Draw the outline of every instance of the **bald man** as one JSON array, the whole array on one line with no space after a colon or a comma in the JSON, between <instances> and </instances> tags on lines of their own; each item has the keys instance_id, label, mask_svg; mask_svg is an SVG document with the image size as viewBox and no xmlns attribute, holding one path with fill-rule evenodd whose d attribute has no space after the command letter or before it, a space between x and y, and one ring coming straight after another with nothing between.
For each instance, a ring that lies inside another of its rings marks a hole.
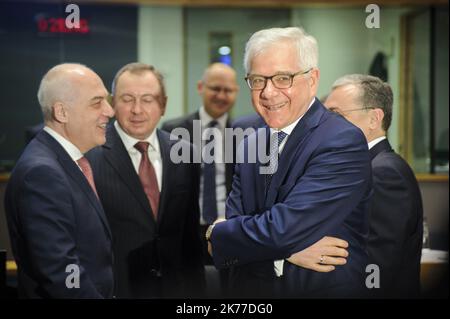
<instances>
[{"instance_id":1,"label":"bald man","mask_svg":"<svg viewBox=\"0 0 450 319\"><path fill-rule=\"evenodd\" d=\"M201 120L202 133L209 128L214 127L224 133L225 128L231 127L231 122L229 114L236 100L237 93L239 89L236 80L236 73L230 66L220 63L212 63L204 72L202 78L198 81L197 88L198 93L201 97L203 103L199 110L191 114L168 121L162 125L162 129L166 131L170 132L175 128L181 127L187 129L190 134L190 142L193 142L194 133L194 120ZM211 203L208 193L205 198L205 185L208 192L208 182L205 177L204 171L205 165L201 165L203 169L201 174L200 197L201 223L205 231L209 224L216 219L225 216L225 203L226 197L231 188L232 174L232 164L225 164L223 159L224 157L222 150L224 140L215 140L217 152L214 154L215 164L215 194L212 194L214 204Z\"/></svg>"},{"instance_id":2,"label":"bald man","mask_svg":"<svg viewBox=\"0 0 450 319\"><path fill-rule=\"evenodd\" d=\"M176 128L185 128L189 133L191 143L194 143L193 139L196 133L194 121L200 121L201 133L204 138L207 134L208 130L212 128L218 129L222 134L221 138L215 139L214 162L210 165L202 164L199 202L201 215L200 220L201 228L200 233L203 240L204 254L204 260L205 264L212 265L212 260L207 251L207 244L204 236L207 228L216 218L225 218L225 201L229 191L230 193L233 174L233 163L225 163L223 149L225 128L231 128L231 121L229 113L235 103L239 87L236 80L236 71L229 66L221 63L213 63L205 69L202 77L197 84L197 90L202 100L202 104L197 112L165 122L162 126L162 130L169 132ZM202 142L206 143L211 142L208 140Z\"/></svg>"},{"instance_id":3,"label":"bald man","mask_svg":"<svg viewBox=\"0 0 450 319\"><path fill-rule=\"evenodd\" d=\"M99 76L87 67L77 64L62 64L54 67L45 74L40 84L38 96L45 122L45 127L27 146L12 172L5 195L5 207L13 252L18 268L18 282L19 296L25 298L109 298L113 297L112 244L111 233L101 204L98 198L89 163L84 156L87 151L105 142L106 123L115 114L107 100L108 93Z\"/></svg>"}]
</instances>

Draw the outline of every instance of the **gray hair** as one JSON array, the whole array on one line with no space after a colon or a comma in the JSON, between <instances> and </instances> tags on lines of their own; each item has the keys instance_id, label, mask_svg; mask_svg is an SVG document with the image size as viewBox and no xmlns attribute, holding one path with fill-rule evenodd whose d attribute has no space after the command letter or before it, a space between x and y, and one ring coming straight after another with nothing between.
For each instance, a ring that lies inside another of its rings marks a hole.
<instances>
[{"instance_id":1,"label":"gray hair","mask_svg":"<svg viewBox=\"0 0 450 319\"><path fill-rule=\"evenodd\" d=\"M302 28L294 27L289 27L285 28L274 28L261 30L253 34L248 41L246 45L244 59L244 69L248 75L250 71L251 60L258 55L271 46L279 42L286 41L290 42L297 48L299 67L304 70L318 67L318 45L316 39L312 36L306 33Z\"/></svg>"},{"instance_id":2,"label":"gray hair","mask_svg":"<svg viewBox=\"0 0 450 319\"><path fill-rule=\"evenodd\" d=\"M52 107L56 102L71 103L76 100L78 95L75 87L73 84L73 79L67 75L67 71L81 68L90 69L84 65L76 63L64 63L55 66L48 70L41 80L37 95L39 103L40 104L44 119L46 122L52 120Z\"/></svg>"},{"instance_id":3,"label":"gray hair","mask_svg":"<svg viewBox=\"0 0 450 319\"><path fill-rule=\"evenodd\" d=\"M355 101L356 102L366 109L379 108L384 112L384 117L382 123L382 127L384 131L388 130L391 124L392 119L393 93L389 84L374 76L359 74L349 74L351 75L346 75L336 80L332 86L332 90L343 86L352 85L358 88L359 94L354 97Z\"/></svg>"}]
</instances>

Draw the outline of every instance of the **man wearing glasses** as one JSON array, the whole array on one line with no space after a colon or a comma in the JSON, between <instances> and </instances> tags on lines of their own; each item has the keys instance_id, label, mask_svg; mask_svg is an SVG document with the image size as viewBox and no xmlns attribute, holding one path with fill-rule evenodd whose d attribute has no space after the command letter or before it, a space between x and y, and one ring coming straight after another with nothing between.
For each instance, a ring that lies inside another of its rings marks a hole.
<instances>
[{"instance_id":1,"label":"man wearing glasses","mask_svg":"<svg viewBox=\"0 0 450 319\"><path fill-rule=\"evenodd\" d=\"M386 136L391 123L392 115L393 94L390 85L376 77L358 74L342 76L334 84L331 92L325 103L329 109L340 114L362 130L367 140L372 163L374 195L372 201L369 228L368 250L370 261L380 267L380 288L374 291L374 297L391 298L405 298L420 297L420 265L423 229L423 212L421 195L418 184L413 172L407 163L398 155L394 152Z\"/></svg>"},{"instance_id":2,"label":"man wearing glasses","mask_svg":"<svg viewBox=\"0 0 450 319\"><path fill-rule=\"evenodd\" d=\"M203 240L204 261L205 265L212 265L212 260L207 251L207 245L204 237L207 227L213 223L216 219L225 217L225 200L231 189L233 174L233 163L225 163L225 156L224 152L225 144L225 129L231 127L230 111L235 103L239 87L236 81L236 72L228 65L221 63L212 63L204 72L202 78L198 81L197 90L202 99L202 105L199 110L191 114L165 122L160 129L170 132L176 128L185 128L189 133L191 144L197 132L197 126L205 144L214 145L214 161L210 163L202 163L201 168L199 204L201 215L200 219L201 229L200 233ZM221 285L226 286L226 272L221 272ZM209 133L215 130L220 133L211 140Z\"/></svg>"},{"instance_id":3,"label":"man wearing glasses","mask_svg":"<svg viewBox=\"0 0 450 319\"><path fill-rule=\"evenodd\" d=\"M270 147L270 159L275 159L278 163L263 173L264 162L251 163L245 162L236 164L232 190L227 200L226 212L227 220L210 226L206 235L215 264L219 268L232 266L230 281L237 295L249 297L346 297L359 296L365 283L367 219L369 200L371 196L371 174L369 154L363 133L341 117L328 111L315 97L319 78L317 41L299 28L274 28L255 32L247 43L244 62L247 74L246 80L251 91L253 105L266 124L266 142ZM257 133L246 138L239 149L238 157L257 143ZM328 236L338 237L332 240Z\"/></svg>"}]
</instances>

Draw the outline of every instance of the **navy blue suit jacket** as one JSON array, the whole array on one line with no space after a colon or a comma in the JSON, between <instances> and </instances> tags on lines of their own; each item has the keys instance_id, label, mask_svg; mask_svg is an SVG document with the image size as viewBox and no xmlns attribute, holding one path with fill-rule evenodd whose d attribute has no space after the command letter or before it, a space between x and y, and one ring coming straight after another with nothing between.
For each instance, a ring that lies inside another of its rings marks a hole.
<instances>
[{"instance_id":1,"label":"navy blue suit jacket","mask_svg":"<svg viewBox=\"0 0 450 319\"><path fill-rule=\"evenodd\" d=\"M248 128L252 128L255 130L259 129L261 127L267 126L263 119L259 114L249 114L251 115L246 115L236 118L238 119L233 120L233 122L231 126L233 128L240 128L244 130Z\"/></svg>"},{"instance_id":2,"label":"navy blue suit jacket","mask_svg":"<svg viewBox=\"0 0 450 319\"><path fill-rule=\"evenodd\" d=\"M14 168L6 190L5 206L14 256L18 266L18 274L19 296L29 298L109 298L113 296L112 247L111 233L101 204L82 172L61 145L45 131L41 131L28 145ZM67 288L66 281L68 276L76 273L65 268L73 263L79 267L79 288Z\"/></svg>"},{"instance_id":3,"label":"navy blue suit jacket","mask_svg":"<svg viewBox=\"0 0 450 319\"><path fill-rule=\"evenodd\" d=\"M366 245L368 229L368 206L372 190L370 159L365 137L359 129L341 117L329 111L316 99L289 137L279 158L278 168L266 193L264 186L265 175L259 173L260 163L237 163L232 190L227 202L227 222L217 224L212 234L213 257L217 267L234 266L231 280L237 290L247 295L262 296L280 295L275 292L276 287L281 286L283 296L337 296L351 295L364 283L363 276L367 260ZM279 280L275 276L273 261L285 258L312 245L325 236L334 236L349 241L349 256L346 264L329 273L321 273L301 268L287 262L284 263L284 274ZM256 133L246 138L239 148L239 154L246 154L258 141ZM266 135L266 129L257 132Z\"/></svg>"},{"instance_id":4,"label":"navy blue suit jacket","mask_svg":"<svg viewBox=\"0 0 450 319\"><path fill-rule=\"evenodd\" d=\"M232 124L232 128L240 128L244 130L248 128L252 128L256 130L259 128L264 127L266 124L263 119L259 114L252 114L248 115L242 116L234 120Z\"/></svg>"},{"instance_id":5,"label":"navy blue suit jacket","mask_svg":"<svg viewBox=\"0 0 450 319\"><path fill-rule=\"evenodd\" d=\"M368 250L371 263L377 264L380 268L380 289L373 289L374 297L416 298L420 296L420 266L423 230L423 211L421 193L415 175L404 159L394 152L386 138L370 149L372 164L374 194L372 200L370 219L370 227L368 245Z\"/></svg>"}]
</instances>

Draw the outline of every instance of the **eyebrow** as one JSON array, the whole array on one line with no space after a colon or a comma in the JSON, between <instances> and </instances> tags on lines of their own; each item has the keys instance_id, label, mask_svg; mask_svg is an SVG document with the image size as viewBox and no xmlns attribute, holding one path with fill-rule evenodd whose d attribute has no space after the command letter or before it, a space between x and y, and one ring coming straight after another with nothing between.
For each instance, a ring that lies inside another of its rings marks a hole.
<instances>
[{"instance_id":1,"label":"eyebrow","mask_svg":"<svg viewBox=\"0 0 450 319\"><path fill-rule=\"evenodd\" d=\"M139 97L143 98L141 97L146 97L150 96L153 97L157 97L158 95L159 94L146 93L144 94L143 94ZM120 95L120 97L127 96L136 97L133 94L129 93L124 93Z\"/></svg>"},{"instance_id":2,"label":"eyebrow","mask_svg":"<svg viewBox=\"0 0 450 319\"><path fill-rule=\"evenodd\" d=\"M296 72L284 71L278 71L271 75L271 76L280 75L291 75L295 73ZM265 77L269 77L269 76L265 76L260 74L249 74L249 76L256 76Z\"/></svg>"},{"instance_id":3,"label":"eyebrow","mask_svg":"<svg viewBox=\"0 0 450 319\"><path fill-rule=\"evenodd\" d=\"M91 99L92 102L96 102L102 100L106 98L106 96L96 96L92 98Z\"/></svg>"}]
</instances>

